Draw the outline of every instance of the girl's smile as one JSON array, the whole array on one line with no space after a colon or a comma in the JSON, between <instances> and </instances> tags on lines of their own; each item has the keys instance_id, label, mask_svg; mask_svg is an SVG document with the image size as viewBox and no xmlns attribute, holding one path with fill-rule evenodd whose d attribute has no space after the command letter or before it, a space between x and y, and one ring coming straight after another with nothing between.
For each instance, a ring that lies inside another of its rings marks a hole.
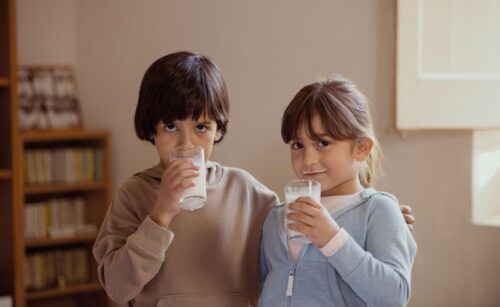
<instances>
[{"instance_id":1,"label":"girl's smile","mask_svg":"<svg viewBox=\"0 0 500 307\"><path fill-rule=\"evenodd\" d=\"M325 169L322 169L318 170L306 170L302 172L303 178L304 179L314 179L323 175L327 173L327 170Z\"/></svg>"}]
</instances>

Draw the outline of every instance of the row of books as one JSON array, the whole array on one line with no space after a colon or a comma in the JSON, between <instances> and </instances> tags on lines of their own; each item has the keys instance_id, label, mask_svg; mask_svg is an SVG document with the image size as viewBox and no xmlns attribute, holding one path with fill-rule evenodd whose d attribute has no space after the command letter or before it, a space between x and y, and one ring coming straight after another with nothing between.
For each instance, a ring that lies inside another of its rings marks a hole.
<instances>
[{"instance_id":1,"label":"row of books","mask_svg":"<svg viewBox=\"0 0 500 307\"><path fill-rule=\"evenodd\" d=\"M25 183L30 184L68 183L83 182L95 182L102 179L102 169L103 160L102 149L97 147L83 147L79 148L62 148L50 149L46 148L40 149L27 149L23 158L23 172Z\"/></svg>"},{"instance_id":2,"label":"row of books","mask_svg":"<svg viewBox=\"0 0 500 307\"><path fill-rule=\"evenodd\" d=\"M89 277L88 252L85 248L73 248L71 249L34 253L26 255L25 264L25 287L32 290L37 289L42 289L52 287L63 287L68 284L74 284L88 281Z\"/></svg>"},{"instance_id":3,"label":"row of books","mask_svg":"<svg viewBox=\"0 0 500 307\"><path fill-rule=\"evenodd\" d=\"M25 215L24 231L26 239L46 237L58 238L59 237L69 237L84 233L96 233L96 226L92 224L85 224L85 200L79 196L75 198L56 198L41 202L27 203L25 206Z\"/></svg>"}]
</instances>

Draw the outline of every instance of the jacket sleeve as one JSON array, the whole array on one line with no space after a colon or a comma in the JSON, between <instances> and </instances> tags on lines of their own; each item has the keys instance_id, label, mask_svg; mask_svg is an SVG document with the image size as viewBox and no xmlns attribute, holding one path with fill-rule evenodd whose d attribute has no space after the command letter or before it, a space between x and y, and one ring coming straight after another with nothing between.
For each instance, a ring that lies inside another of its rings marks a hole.
<instances>
[{"instance_id":1,"label":"jacket sleeve","mask_svg":"<svg viewBox=\"0 0 500 307\"><path fill-rule=\"evenodd\" d=\"M335 268L344 280L369 306L403 306L407 304L410 294L411 271L416 251L416 244L401 215L398 205L392 198L379 194L373 205L373 209L368 218L368 222L366 238L366 251L352 238L334 255L328 260Z\"/></svg>"},{"instance_id":2,"label":"jacket sleeve","mask_svg":"<svg viewBox=\"0 0 500 307\"><path fill-rule=\"evenodd\" d=\"M99 233L93 248L93 253L98 265L98 277L110 298L120 304L124 304L134 299L148 282L156 276L163 262L166 250L172 241L174 236L172 232L158 225L147 216L143 221L139 219L132 208L132 203L125 189L121 188L116 194L103 222Z\"/></svg>"},{"instance_id":3,"label":"jacket sleeve","mask_svg":"<svg viewBox=\"0 0 500 307\"><path fill-rule=\"evenodd\" d=\"M266 278L269 271L264 252L263 243L261 239L260 245L260 249L259 254L260 252L259 267L259 293L262 293L262 291L264 284Z\"/></svg>"}]
</instances>

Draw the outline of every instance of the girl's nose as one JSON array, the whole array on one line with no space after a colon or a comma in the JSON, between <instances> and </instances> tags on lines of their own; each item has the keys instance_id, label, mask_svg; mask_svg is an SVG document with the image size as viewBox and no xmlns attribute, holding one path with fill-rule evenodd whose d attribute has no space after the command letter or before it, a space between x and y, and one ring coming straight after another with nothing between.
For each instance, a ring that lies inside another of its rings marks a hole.
<instances>
[{"instance_id":1,"label":"girl's nose","mask_svg":"<svg viewBox=\"0 0 500 307\"><path fill-rule=\"evenodd\" d=\"M305 148L303 156L303 162L305 166L310 166L316 164L318 161L318 155L317 151L313 148Z\"/></svg>"}]
</instances>

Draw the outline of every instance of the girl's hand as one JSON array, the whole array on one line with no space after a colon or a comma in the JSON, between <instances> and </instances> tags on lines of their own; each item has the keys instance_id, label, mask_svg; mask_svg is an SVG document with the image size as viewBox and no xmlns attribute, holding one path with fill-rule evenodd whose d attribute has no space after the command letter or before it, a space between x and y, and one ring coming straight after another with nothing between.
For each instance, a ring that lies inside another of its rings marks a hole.
<instances>
[{"instance_id":1,"label":"girl's hand","mask_svg":"<svg viewBox=\"0 0 500 307\"><path fill-rule=\"evenodd\" d=\"M288 224L288 228L303 233L316 246L320 248L326 245L340 229L339 225L335 222L326 208L309 197L301 197L289 205L289 209L294 210L287 214L287 219L297 223Z\"/></svg>"},{"instance_id":2,"label":"girl's hand","mask_svg":"<svg viewBox=\"0 0 500 307\"><path fill-rule=\"evenodd\" d=\"M193 162L189 160L175 160L169 163L162 175L161 181L158 194L158 198L150 214L151 218L162 227L167 228L175 215L179 212L180 208L179 202L182 194L186 189L194 186L193 178L199 175L199 167L193 164Z\"/></svg>"}]
</instances>

